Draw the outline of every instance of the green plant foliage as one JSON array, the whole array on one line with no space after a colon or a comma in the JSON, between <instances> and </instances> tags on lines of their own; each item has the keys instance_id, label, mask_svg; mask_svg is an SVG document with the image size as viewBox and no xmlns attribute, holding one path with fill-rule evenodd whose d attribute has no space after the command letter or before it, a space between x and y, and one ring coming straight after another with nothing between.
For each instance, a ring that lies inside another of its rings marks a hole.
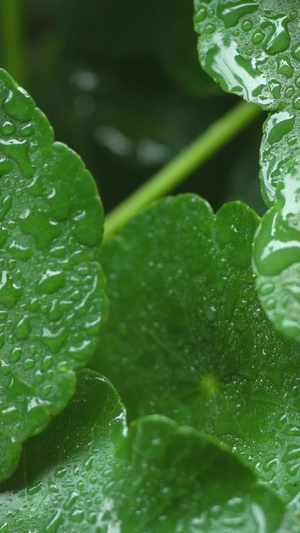
<instances>
[{"instance_id":1,"label":"green plant foliage","mask_svg":"<svg viewBox=\"0 0 300 533\"><path fill-rule=\"evenodd\" d=\"M299 391L294 379L299 373L298 344L282 339L265 316L257 299L251 267L251 246L258 219L254 212L241 203L227 204L214 216L208 204L199 197L188 195L164 200L130 221L119 237L108 240L102 251L102 264L108 275L107 291L110 301L110 319L103 330L97 356L93 361L94 367L103 370L117 387L127 408L130 419L155 413L160 413L213 435L224 441L250 465L256 468L261 480L270 484L286 501L290 501L300 494L300 487L297 480L300 440Z\"/></svg>"},{"instance_id":2,"label":"green plant foliage","mask_svg":"<svg viewBox=\"0 0 300 533\"><path fill-rule=\"evenodd\" d=\"M264 109L275 110L266 120L260 154L262 192L265 202L271 208L263 218L255 240L253 262L259 296L266 312L279 331L292 338L300 340L299 266L300 256L300 240L299 236L300 220L300 189L297 184L300 170L297 148L299 141L300 109L300 73L299 14L296 3L292 0L233 1L221 0L203 1L195 0L195 28L200 33L199 44L199 56L203 67L225 90L243 96L246 100L260 104Z\"/></svg>"},{"instance_id":3,"label":"green plant foliage","mask_svg":"<svg viewBox=\"0 0 300 533\"><path fill-rule=\"evenodd\" d=\"M213 122L223 115L233 105L233 98L227 96L199 66L196 49L197 37L193 30L193 0L167 0L151 3L134 0L87 0L86 5L80 0L25 0L24 7L26 19L26 32L29 60L27 66L28 89L51 121L57 138L64 141L79 153L97 181L103 204L107 213L166 163L187 146ZM257 154L261 125L259 120L249 128L220 154L222 165L222 176L216 159L211 159L206 171L210 178L203 180L200 169L196 170L189 184L182 184L180 192L196 192L218 207L233 194L235 199L241 199L260 212L264 209L257 184L258 161ZM236 183L232 183L232 174L238 171Z\"/></svg>"},{"instance_id":4,"label":"green plant foliage","mask_svg":"<svg viewBox=\"0 0 300 533\"><path fill-rule=\"evenodd\" d=\"M0 480L5 479L15 468L20 450L20 443L29 436L41 431L49 422L50 416L61 411L75 392L75 371L83 367L94 349L102 320L106 313L106 299L104 295L104 281L99 262L99 254L102 235L103 210L92 178L77 155L63 144L53 142L53 132L47 120L26 92L17 87L5 71L0 70L1 127L0 150L1 199L0 205L1 278L0 283L0 343L1 347L0 386L1 423L0 428Z\"/></svg>"},{"instance_id":5,"label":"green plant foliage","mask_svg":"<svg viewBox=\"0 0 300 533\"><path fill-rule=\"evenodd\" d=\"M256 533L261 525L267 523L269 533L277 531L283 516L284 507L281 501L264 487L258 485L253 473L227 450L190 428L178 428L174 422L159 416L146 418L135 422L126 437L122 437L125 427L124 410L114 389L105 379L91 371L84 371L80 374L76 395L66 410L54 420L44 433L28 441L25 446L22 463L15 474L5 485L6 491L1 493L0 506L2 532L17 531L21 533L35 532L96 533L113 529L124 533L193 532L214 531L230 532L234 528L244 531ZM116 444L116 458L111 438L111 433Z\"/></svg>"},{"instance_id":6,"label":"green plant foliage","mask_svg":"<svg viewBox=\"0 0 300 533\"><path fill-rule=\"evenodd\" d=\"M28 94L17 86L7 73L0 69L0 244L2 248L0 278L0 532L8 533L217 533L300 533L299 510L300 405L299 398L300 282L300 163L299 134L300 122L299 16L296 0L195 0L195 27L199 35L199 56L205 71L226 90L268 110L260 150L262 196L269 210L261 219L245 203L231 202L215 213L201 197L191 194L160 200L129 222L120 235L108 240L100 256L104 212L93 180L79 157L65 145L54 141L51 125ZM67 104L59 106L65 128L92 153L94 148L84 133L90 128L100 161L106 150L137 171L161 165L186 144L189 128L200 131L210 110L195 109L193 98L220 91L207 76L196 69L196 53L191 53L196 36L188 32L192 8L183 0L165 0L154 5L132 0L123 5L119 0L88 0L83 13L72 1L73 17L69 17L71 0L27 3L53 19L41 31L41 41L53 60L44 67L48 99L57 110L59 55L69 62L63 77L72 81ZM100 259L107 278L110 319L99 333L108 308ZM212 125L215 147L203 142L207 153L219 146L217 125ZM181 154L176 161L185 176L190 163ZM121 96L121 106L111 105L111 93ZM236 110L224 129L228 141ZM258 113L258 107L243 104L244 113ZM113 173L102 172L110 188ZM58 25L53 34L46 35L52 23ZM92 21L97 20L97 34L90 30ZM175 172L170 171L170 187L175 184ZM91 369L81 370L93 355ZM142 208L140 199L129 210ZM83 42L83 52L71 57ZM123 181L130 185L124 170Z\"/></svg>"},{"instance_id":7,"label":"green plant foliage","mask_svg":"<svg viewBox=\"0 0 300 533\"><path fill-rule=\"evenodd\" d=\"M299 25L299 14L294 0L219 0L195 0L195 28L200 34L198 49L201 66L227 91L242 96L247 100L259 104L265 109L276 109L280 106L290 105L297 111L300 107L300 98L296 88L299 83L299 64L300 54L298 29Z\"/></svg>"},{"instance_id":8,"label":"green plant foliage","mask_svg":"<svg viewBox=\"0 0 300 533\"><path fill-rule=\"evenodd\" d=\"M0 522L4 532L28 533L30 531L41 532L92 532L105 531L104 526L110 516L110 503L104 495L105 486L110 482L113 444L109 436L111 430L120 436L125 426L124 410L114 389L105 379L91 371L85 370L79 374L76 395L64 412L55 418L50 425L42 434L35 437L25 443L22 459L18 468L12 477L1 486L0 509Z\"/></svg>"}]
</instances>

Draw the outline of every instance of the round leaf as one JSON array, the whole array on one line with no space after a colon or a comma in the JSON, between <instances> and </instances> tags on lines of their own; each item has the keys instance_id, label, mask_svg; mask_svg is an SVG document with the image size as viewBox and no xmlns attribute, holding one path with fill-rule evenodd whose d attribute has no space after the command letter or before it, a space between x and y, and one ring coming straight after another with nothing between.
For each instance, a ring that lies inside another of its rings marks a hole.
<instances>
[{"instance_id":1,"label":"round leaf","mask_svg":"<svg viewBox=\"0 0 300 533\"><path fill-rule=\"evenodd\" d=\"M16 85L5 71L0 70L0 174L1 178L0 219L1 268L0 273L0 345L1 349L0 372L0 480L7 478L16 466L20 451L20 443L29 436L41 431L49 422L50 416L61 411L75 392L75 371L83 367L94 350L101 322L106 312L103 275L99 263L99 253L102 236L103 212L94 181L81 160L74 152L62 144L53 142L53 132L47 120L27 93Z\"/></svg>"},{"instance_id":2,"label":"round leaf","mask_svg":"<svg viewBox=\"0 0 300 533\"><path fill-rule=\"evenodd\" d=\"M107 289L110 300L110 319L103 330L97 356L93 361L93 366L105 372L117 387L128 410L129 418L159 413L173 418L182 424L188 424L217 437L228 445L259 472L260 479L268 483L289 502L299 494L298 474L300 441L299 386L297 379L300 369L298 345L283 339L276 331L263 312L257 298L251 266L251 256L253 237L259 221L255 213L241 203L226 204L215 216L205 201L195 196L182 196L164 200L133 219L124 229L120 236L107 241L103 249L102 262L108 277Z\"/></svg>"}]
</instances>

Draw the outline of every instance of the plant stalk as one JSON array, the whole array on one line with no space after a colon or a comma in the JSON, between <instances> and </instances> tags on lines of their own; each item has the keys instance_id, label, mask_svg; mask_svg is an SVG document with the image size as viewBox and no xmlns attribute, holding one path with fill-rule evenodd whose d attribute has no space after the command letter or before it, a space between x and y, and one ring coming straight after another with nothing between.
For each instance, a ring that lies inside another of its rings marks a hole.
<instances>
[{"instance_id":1,"label":"plant stalk","mask_svg":"<svg viewBox=\"0 0 300 533\"><path fill-rule=\"evenodd\" d=\"M170 192L186 179L200 166L248 125L261 113L261 109L256 104L242 103L238 104L220 119L213 123L208 129L171 161L108 214L105 223L104 240L118 232L131 217L139 212L155 200Z\"/></svg>"},{"instance_id":2,"label":"plant stalk","mask_svg":"<svg viewBox=\"0 0 300 533\"><path fill-rule=\"evenodd\" d=\"M19 85L24 85L25 80L24 57L24 50L22 24L22 0L0 0L1 32L2 65L17 82Z\"/></svg>"}]
</instances>

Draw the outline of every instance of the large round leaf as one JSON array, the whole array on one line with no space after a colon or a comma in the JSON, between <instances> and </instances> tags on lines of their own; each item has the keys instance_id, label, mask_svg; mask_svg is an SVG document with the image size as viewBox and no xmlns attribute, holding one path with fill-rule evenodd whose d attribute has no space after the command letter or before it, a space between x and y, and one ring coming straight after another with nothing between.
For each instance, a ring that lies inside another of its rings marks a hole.
<instances>
[{"instance_id":1,"label":"large round leaf","mask_svg":"<svg viewBox=\"0 0 300 533\"><path fill-rule=\"evenodd\" d=\"M163 414L216 436L228 444L259 472L260 478L271 485L289 502L299 494L298 476L300 440L299 389L297 378L300 368L298 344L284 340L276 331L263 312L257 298L251 266L251 252L254 233L259 222L255 213L241 203L226 204L215 216L205 201L195 196L183 196L164 200L133 219L119 236L107 241L103 249L102 262L108 277L107 289L111 304L110 319L103 330L97 356L93 362L95 368L102 369L117 387L128 409L130 419L155 413Z\"/></svg>"},{"instance_id":2,"label":"large round leaf","mask_svg":"<svg viewBox=\"0 0 300 533\"><path fill-rule=\"evenodd\" d=\"M103 211L94 181L81 160L74 152L62 144L53 142L53 132L47 120L26 92L19 88L4 70L0 70L0 243L1 247L0 294L0 479L7 477L15 467L20 450L20 443L29 436L42 430L50 420L50 416L59 412L64 408L74 391L75 383L74 371L82 368L93 352L102 319L106 311L103 275L98 261L102 234Z\"/></svg>"}]
</instances>

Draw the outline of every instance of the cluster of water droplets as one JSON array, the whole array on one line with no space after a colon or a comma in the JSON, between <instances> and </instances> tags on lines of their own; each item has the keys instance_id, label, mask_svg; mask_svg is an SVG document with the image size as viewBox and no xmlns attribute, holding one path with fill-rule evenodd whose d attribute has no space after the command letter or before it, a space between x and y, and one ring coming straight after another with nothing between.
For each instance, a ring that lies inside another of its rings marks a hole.
<instances>
[{"instance_id":1,"label":"cluster of water droplets","mask_svg":"<svg viewBox=\"0 0 300 533\"><path fill-rule=\"evenodd\" d=\"M110 431L111 425L120 439L125 425L125 414L115 390L107 381L89 370L79 374L78 386L75 397L65 411L54 420L53 424L43 433L25 445L23 461L14 475L6 482L5 490L0 491L0 509L1 531L8 533L12 531L59 532L77 532L87 533L105 531L114 518L115 506L114 496L118 497L117 493L108 494L107 486L111 485L114 460Z\"/></svg>"},{"instance_id":2,"label":"cluster of water droplets","mask_svg":"<svg viewBox=\"0 0 300 533\"><path fill-rule=\"evenodd\" d=\"M195 0L195 28L200 33L199 44L199 56L203 67L226 90L242 96L247 100L258 104L271 111L264 125L260 154L262 195L269 210L263 217L254 241L253 262L257 280L258 294L266 312L278 329L287 336L300 341L300 182L300 52L299 29L300 14L298 2L293 0L208 1ZM290 503L292 509L299 508L299 476L300 424L297 344L289 346L278 345L273 347L269 336L266 343L270 351L274 351L274 364L269 360L259 370L262 382L260 387L257 379L252 381L253 396L268 398L269 403L264 406L250 400L251 396L239 377L237 387L245 396L248 406L254 413L257 423L247 441L238 434L223 435L224 440L257 470L261 479L268 483ZM241 376L250 372L253 380L253 370L247 366L241 369ZM284 362L284 353L292 356ZM240 408L235 412L238 420ZM262 439L266 444L260 446Z\"/></svg>"},{"instance_id":3,"label":"cluster of water droplets","mask_svg":"<svg viewBox=\"0 0 300 533\"><path fill-rule=\"evenodd\" d=\"M50 412L57 413L64 407L73 391L75 378L72 372L82 366L93 351L106 305L104 295L103 278L98 262L102 223L102 210L92 178L77 155L62 144L54 143L52 130L46 118L37 108L26 92L16 86L5 72L0 71L0 121L1 125L0 156L0 245L1 249L0 268L0 345L1 351L0 374L0 400L1 428L10 435L13 441L19 441L44 427Z\"/></svg>"},{"instance_id":4,"label":"cluster of water droplets","mask_svg":"<svg viewBox=\"0 0 300 533\"><path fill-rule=\"evenodd\" d=\"M258 291L265 310L278 329L290 337L300 339L299 269L295 264L300 263L300 188L299 182L300 170L299 146L300 136L300 67L299 10L296 0L262 0L240 1L232 2L211 0L211 2L196 1L195 25L200 34L199 43L199 54L203 67L228 91L241 95L247 100L257 103L265 109L274 110L266 120L260 154L262 193L268 207L274 206L263 218L254 244L254 268L258 278Z\"/></svg>"},{"instance_id":5,"label":"cluster of water droplets","mask_svg":"<svg viewBox=\"0 0 300 533\"><path fill-rule=\"evenodd\" d=\"M299 13L299 7L297 1L267 0L236 1L220 0L202 1L196 0L195 5L195 28L200 33L199 46L199 55L203 68L228 91L242 96L248 100L258 103L266 109L276 109L280 105L289 105L296 110L300 110L300 78L299 73L300 51L300 43L298 39Z\"/></svg>"}]
</instances>

